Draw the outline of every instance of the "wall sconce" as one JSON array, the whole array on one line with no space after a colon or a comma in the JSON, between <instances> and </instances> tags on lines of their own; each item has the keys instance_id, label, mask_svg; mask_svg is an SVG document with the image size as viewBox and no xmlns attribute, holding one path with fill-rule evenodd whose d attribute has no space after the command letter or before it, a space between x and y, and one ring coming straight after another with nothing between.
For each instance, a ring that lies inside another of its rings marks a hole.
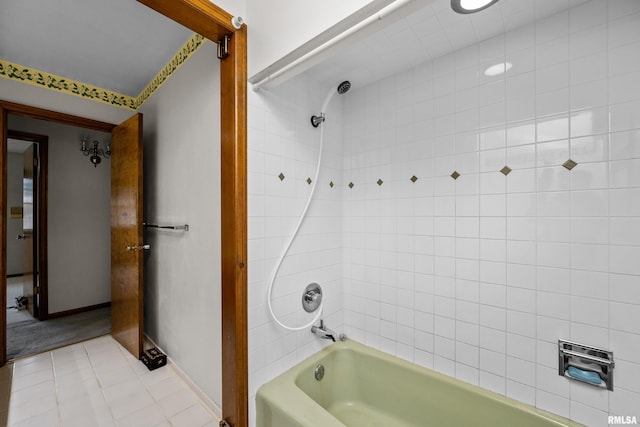
<instances>
[{"instance_id":1,"label":"wall sconce","mask_svg":"<svg viewBox=\"0 0 640 427\"><path fill-rule=\"evenodd\" d=\"M102 161L101 156L108 158L111 154L110 145L107 143L105 150L99 148L99 141L95 140L93 142L93 147L88 149L87 145L88 139L86 137L82 139L81 152L86 156L91 155L89 159L95 168Z\"/></svg>"}]
</instances>

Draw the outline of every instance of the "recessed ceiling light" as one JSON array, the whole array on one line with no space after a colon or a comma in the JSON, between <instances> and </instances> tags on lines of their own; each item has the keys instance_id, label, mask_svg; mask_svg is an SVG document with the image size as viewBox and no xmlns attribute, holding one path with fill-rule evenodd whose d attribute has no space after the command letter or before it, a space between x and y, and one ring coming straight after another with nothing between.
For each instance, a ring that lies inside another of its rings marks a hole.
<instances>
[{"instance_id":1,"label":"recessed ceiling light","mask_svg":"<svg viewBox=\"0 0 640 427\"><path fill-rule=\"evenodd\" d=\"M451 0L451 7L455 12L463 14L467 14L477 12L487 8L496 3L499 0Z\"/></svg>"},{"instance_id":2,"label":"recessed ceiling light","mask_svg":"<svg viewBox=\"0 0 640 427\"><path fill-rule=\"evenodd\" d=\"M487 76L494 76L502 74L509 70L512 66L512 64L508 62L503 62L505 63L499 63L491 66L487 68L483 73Z\"/></svg>"}]
</instances>

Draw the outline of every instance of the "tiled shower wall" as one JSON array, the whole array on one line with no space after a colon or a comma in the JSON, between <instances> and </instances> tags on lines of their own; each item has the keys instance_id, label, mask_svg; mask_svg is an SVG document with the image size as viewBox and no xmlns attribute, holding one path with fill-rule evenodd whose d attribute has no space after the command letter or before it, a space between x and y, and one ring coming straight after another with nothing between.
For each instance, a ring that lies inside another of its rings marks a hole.
<instances>
[{"instance_id":1,"label":"tiled shower wall","mask_svg":"<svg viewBox=\"0 0 640 427\"><path fill-rule=\"evenodd\" d=\"M285 331L272 320L266 305L268 284L277 261L293 231L309 194L317 163L320 131L310 125L310 116L318 113L328 89L309 79L301 77L277 89L255 92L249 90L249 151L248 155L249 267L249 377L250 425L255 425L255 393L261 385L327 345L328 341L313 337L309 328L296 332ZM331 103L327 113L322 168L314 197L306 218L277 276L272 297L274 311L282 323L298 328L313 319L302 310L301 298L304 288L311 282L320 283L324 291L324 318L330 328L340 332L343 328L342 251L342 195L339 186L342 182L341 105L337 99Z\"/></svg>"},{"instance_id":2,"label":"tiled shower wall","mask_svg":"<svg viewBox=\"0 0 640 427\"><path fill-rule=\"evenodd\" d=\"M361 89L356 86L344 99L343 237L346 330L354 339L516 399L593 426L607 425L607 415L640 415L640 137L640 1L597 0L473 46ZM612 350L616 360L614 393L559 377L557 370L557 339L567 339ZM484 69L505 61L513 64L506 74L485 76Z\"/></svg>"}]
</instances>

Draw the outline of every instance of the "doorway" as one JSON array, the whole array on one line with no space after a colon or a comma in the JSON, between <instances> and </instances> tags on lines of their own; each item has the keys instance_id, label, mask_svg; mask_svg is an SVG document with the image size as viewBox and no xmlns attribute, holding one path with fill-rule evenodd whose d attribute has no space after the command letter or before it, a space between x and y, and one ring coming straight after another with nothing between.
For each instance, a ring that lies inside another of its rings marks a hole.
<instances>
[{"instance_id":1,"label":"doorway","mask_svg":"<svg viewBox=\"0 0 640 427\"><path fill-rule=\"evenodd\" d=\"M24 226L16 227L23 219L8 218L7 249L7 262L15 257L15 253L26 250L35 265L29 269L29 263L19 271L27 272L21 277L8 279L7 287L8 307L15 307L14 300L16 296L24 296L28 302L24 310L7 308L7 355L10 359L19 358L109 333L110 329L110 166L107 158L97 167L80 150L81 140L100 141L101 147L109 142L110 134L58 123L10 114L8 118L9 136L9 176L13 175L10 168L20 155L11 152L12 144L19 140L29 147L33 141L38 155L36 161L19 158L19 165L13 165L19 175L18 190L33 188L33 197L24 205ZM10 186L7 200L11 208L15 202ZM28 214L32 199L34 208L33 221ZM23 171L34 170L32 181ZM8 272L17 268L8 262ZM16 235L25 239L16 241ZM25 286L19 284L24 278ZM20 294L15 295L19 286Z\"/></svg>"},{"instance_id":2,"label":"doorway","mask_svg":"<svg viewBox=\"0 0 640 427\"><path fill-rule=\"evenodd\" d=\"M23 317L27 314L42 321L47 318L47 241L41 238L47 234L47 202L48 136L33 133L8 130L8 146L7 201L10 211L7 227L7 277L11 279L9 304L24 313L16 313L15 319L8 319L8 323Z\"/></svg>"},{"instance_id":3,"label":"doorway","mask_svg":"<svg viewBox=\"0 0 640 427\"><path fill-rule=\"evenodd\" d=\"M215 43L230 35L224 42L229 47L228 55L221 63L221 144L222 166L222 291L223 367L223 418L232 426L248 426L247 299L247 212L246 205L247 183L246 162L247 148L247 28L243 24L240 29L235 29L231 24L232 15L207 0L177 0L170 2L159 0L138 0L169 18L201 34ZM6 110L16 106L0 102L0 127L3 131L0 150L0 169L6 173L4 157L6 130ZM89 128L111 131L113 125L87 120ZM0 277L5 273L4 257L6 248L2 245L3 258L0 262ZM5 331L0 327L0 342L6 342ZM0 194L7 194L4 182L0 181ZM69 118L64 115L57 115L61 122L69 122ZM3 215L1 231L4 237L6 221ZM0 353L0 365L6 362L5 355ZM2 302L6 304L5 296L2 292ZM7 319L0 319L1 325Z\"/></svg>"}]
</instances>

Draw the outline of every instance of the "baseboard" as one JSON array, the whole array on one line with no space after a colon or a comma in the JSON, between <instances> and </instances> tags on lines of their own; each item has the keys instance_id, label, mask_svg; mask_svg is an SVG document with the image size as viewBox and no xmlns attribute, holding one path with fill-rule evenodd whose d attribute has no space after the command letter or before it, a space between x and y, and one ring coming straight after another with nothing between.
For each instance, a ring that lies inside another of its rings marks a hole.
<instances>
[{"instance_id":1,"label":"baseboard","mask_svg":"<svg viewBox=\"0 0 640 427\"><path fill-rule=\"evenodd\" d=\"M168 363L176 373L196 395L200 399L210 412L212 412L216 417L219 422L222 418L222 409L205 393L200 388L171 358L167 354L167 361ZM149 344L149 347L155 347L166 354L148 335L144 334L145 342ZM145 348L149 348L146 345Z\"/></svg>"},{"instance_id":2,"label":"baseboard","mask_svg":"<svg viewBox=\"0 0 640 427\"><path fill-rule=\"evenodd\" d=\"M73 315L81 313L109 307L111 306L111 302L104 303L83 307L73 309L54 313L49 313L46 317L46 319L53 319Z\"/></svg>"}]
</instances>

